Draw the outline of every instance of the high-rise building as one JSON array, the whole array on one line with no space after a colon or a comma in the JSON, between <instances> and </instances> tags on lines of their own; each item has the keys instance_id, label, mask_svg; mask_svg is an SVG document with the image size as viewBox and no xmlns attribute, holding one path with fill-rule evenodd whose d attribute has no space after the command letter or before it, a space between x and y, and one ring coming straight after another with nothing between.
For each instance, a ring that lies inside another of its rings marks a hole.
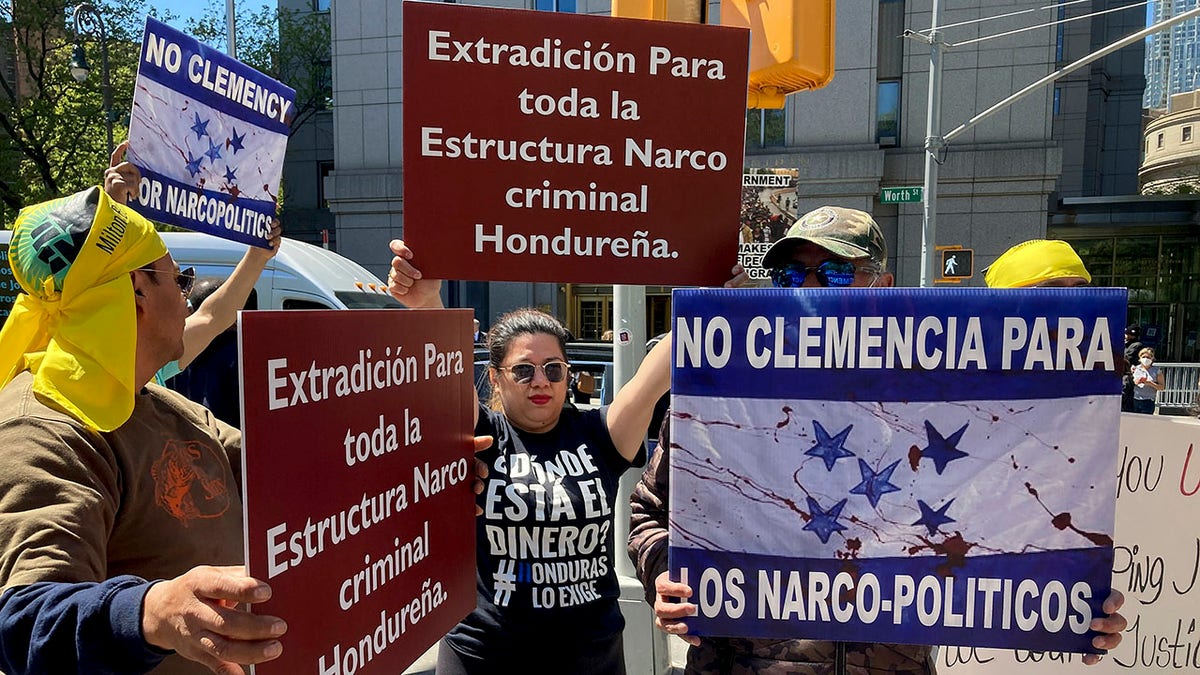
<instances>
[{"instance_id":1,"label":"high-rise building","mask_svg":"<svg viewBox=\"0 0 1200 675\"><path fill-rule=\"evenodd\" d=\"M1200 19L1190 19L1151 36L1147 40L1145 62L1146 87L1142 104L1147 108L1166 108L1170 95L1193 90L1200 86ZM1151 23L1156 23L1197 7L1200 0L1154 0L1148 13Z\"/></svg>"}]
</instances>

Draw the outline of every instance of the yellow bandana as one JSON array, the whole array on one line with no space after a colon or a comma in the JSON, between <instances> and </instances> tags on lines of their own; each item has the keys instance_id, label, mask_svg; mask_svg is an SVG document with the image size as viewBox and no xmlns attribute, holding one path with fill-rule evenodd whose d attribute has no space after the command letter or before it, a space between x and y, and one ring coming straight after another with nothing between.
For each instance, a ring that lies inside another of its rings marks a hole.
<instances>
[{"instance_id":1,"label":"yellow bandana","mask_svg":"<svg viewBox=\"0 0 1200 675\"><path fill-rule=\"evenodd\" d=\"M95 430L110 431L122 425L133 412L135 388L136 310L130 272L163 257L168 251L152 224L134 211L111 201L101 189L93 189L22 209L15 223L9 253L13 273L23 289L0 333L0 387L27 368L35 375L33 390Z\"/></svg>"},{"instance_id":2,"label":"yellow bandana","mask_svg":"<svg viewBox=\"0 0 1200 675\"><path fill-rule=\"evenodd\" d=\"M1080 257L1067 242L1059 240L1031 240L1010 248L985 270L985 282L989 288L1014 288L1031 286L1058 278L1082 278L1090 283L1091 277Z\"/></svg>"}]
</instances>

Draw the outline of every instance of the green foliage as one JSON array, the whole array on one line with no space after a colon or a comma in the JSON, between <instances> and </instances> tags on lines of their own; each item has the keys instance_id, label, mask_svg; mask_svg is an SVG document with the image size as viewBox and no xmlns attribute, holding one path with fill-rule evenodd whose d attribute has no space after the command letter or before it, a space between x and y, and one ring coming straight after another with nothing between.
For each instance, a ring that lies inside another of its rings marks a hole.
<instances>
[{"instance_id":1,"label":"green foliage","mask_svg":"<svg viewBox=\"0 0 1200 675\"><path fill-rule=\"evenodd\" d=\"M84 23L81 38L92 73L82 84L74 81L68 68L75 40L71 5L61 0L21 0L15 4L0 0L0 29L11 46L17 74L14 82L0 76L0 197L0 219L10 224L21 207L98 184L109 162L103 104L101 39L93 24ZM328 106L331 82L328 73L329 35L328 16L294 13L263 6L256 10L241 8L238 20L239 59L297 89L296 115L291 124L293 133L317 111ZM170 11L158 11L145 0L93 0L106 31L110 73L114 144L126 138L145 16L172 23L177 18ZM225 43L224 15L213 4L199 20L190 21L184 31L224 51Z\"/></svg>"},{"instance_id":2,"label":"green foliage","mask_svg":"<svg viewBox=\"0 0 1200 675\"><path fill-rule=\"evenodd\" d=\"M296 91L295 114L290 123L290 134L294 134L318 112L330 107L332 92L329 15L303 12L263 5L255 9L242 8L235 20L237 59L288 85ZM226 19L223 7L215 3L208 6L200 18L189 22L187 32L198 39L223 50L227 47Z\"/></svg>"},{"instance_id":3,"label":"green foliage","mask_svg":"<svg viewBox=\"0 0 1200 675\"><path fill-rule=\"evenodd\" d=\"M0 198L8 221L21 206L83 188L98 181L108 161L105 139L99 34L87 33L81 39L94 73L82 84L74 82L67 67L73 47L73 28L70 7L60 0L22 0L13 14L12 4L0 5L0 23L12 49L16 76L14 81L0 81L0 133L6 142L0 145ZM145 13L144 6L136 0L120 5L97 5L106 29L112 87L112 109L119 116L129 109L141 27L133 28L131 23ZM113 130L118 140L125 134L118 120Z\"/></svg>"}]
</instances>

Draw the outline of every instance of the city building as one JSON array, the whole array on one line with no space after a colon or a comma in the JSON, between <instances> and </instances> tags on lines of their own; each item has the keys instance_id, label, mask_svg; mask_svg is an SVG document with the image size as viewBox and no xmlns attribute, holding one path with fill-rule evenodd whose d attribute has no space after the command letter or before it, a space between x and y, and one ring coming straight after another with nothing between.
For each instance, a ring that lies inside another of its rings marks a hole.
<instances>
[{"instance_id":1,"label":"city building","mask_svg":"<svg viewBox=\"0 0 1200 675\"><path fill-rule=\"evenodd\" d=\"M1200 194L1200 142L1195 137L1195 133L1200 132L1200 90L1172 95L1170 110L1152 120L1147 124L1144 136L1144 156L1139 173L1142 194L1153 195Z\"/></svg>"},{"instance_id":2,"label":"city building","mask_svg":"<svg viewBox=\"0 0 1200 675\"><path fill-rule=\"evenodd\" d=\"M1078 242L1098 268L1097 279L1114 284L1154 281L1153 291L1131 293L1131 321L1144 316L1163 337L1163 360L1185 357L1189 337L1200 327L1200 307L1174 284L1157 281L1177 272L1200 272L1200 246L1194 225L1180 208L1163 210L1143 204L1139 191L1146 42L1140 41L1057 80L968 129L940 151L936 245L973 248L977 270L965 285L983 285L978 270L1016 242L1050 235ZM930 26L931 0L878 0L837 3L836 76L827 87L790 96L784 109L747 111L746 167L798 169L797 212L832 203L873 212L891 243L891 265L901 286L919 285L923 211L921 203L882 204L882 188L922 185L929 74L929 45L900 35ZM323 188L336 220L338 250L380 272L388 265L387 241L403 233L400 52L402 33L398 5L341 0L332 8L335 158ZM1022 87L1146 25L1145 9L1115 0L1052 6L1038 0L946 0L942 3L943 73L940 131L943 135ZM536 306L560 315L578 337L593 338L611 324L612 287L593 285L453 282L448 291L452 305L473 307L485 328L494 316L515 306ZM647 334L666 328L670 310L668 288L647 288ZM608 14L607 0L558 3L558 10ZM493 0L477 4L536 10L550 0ZM709 22L718 22L719 3L709 2ZM1125 264L1137 266L1137 276L1120 271ZM1162 218L1185 218L1167 225Z\"/></svg>"},{"instance_id":3,"label":"city building","mask_svg":"<svg viewBox=\"0 0 1200 675\"><path fill-rule=\"evenodd\" d=\"M1166 108L1172 94L1194 90L1200 83L1200 19L1191 19L1149 37L1146 44L1145 67L1146 85L1143 101L1144 107L1149 109ZM1148 14L1151 23L1156 23L1200 6L1200 0L1157 0L1151 2Z\"/></svg>"},{"instance_id":4,"label":"city building","mask_svg":"<svg viewBox=\"0 0 1200 675\"><path fill-rule=\"evenodd\" d=\"M327 243L335 249L337 244L334 217L326 203L324 178L333 170L334 150L333 115L331 106L332 84L332 62L327 53L304 51L298 58L305 60L288 68L288 73L297 79L288 82L298 91L298 113L302 118L299 124L293 123L294 131L288 142L282 177L283 207L281 213L287 236L318 245ZM302 20L329 22L330 0L280 0L278 9Z\"/></svg>"}]
</instances>

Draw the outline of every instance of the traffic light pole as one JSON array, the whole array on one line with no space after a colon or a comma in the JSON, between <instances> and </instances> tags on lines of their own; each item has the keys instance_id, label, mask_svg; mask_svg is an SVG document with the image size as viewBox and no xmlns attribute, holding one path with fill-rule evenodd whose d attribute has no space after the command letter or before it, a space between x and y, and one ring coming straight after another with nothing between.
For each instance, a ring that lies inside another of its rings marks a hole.
<instances>
[{"instance_id":1,"label":"traffic light pole","mask_svg":"<svg viewBox=\"0 0 1200 675\"><path fill-rule=\"evenodd\" d=\"M939 135L941 111L941 50L948 44L941 40L938 28L940 17L940 0L933 0L933 18L928 38L919 36L930 44L930 74L927 131L925 143L925 164L923 206L922 253L920 286L928 287L936 246L936 219L938 170L940 163L938 155L951 140L978 123L1046 85L1130 44L1137 42L1154 33L1186 20L1200 17L1200 7L1193 9L1150 26L1089 54L1057 71L1053 72L1016 92L976 115L943 136Z\"/></svg>"},{"instance_id":2,"label":"traffic light pole","mask_svg":"<svg viewBox=\"0 0 1200 675\"><path fill-rule=\"evenodd\" d=\"M1137 42L1156 32L1192 18L1200 17L1200 7L1198 7L1153 25L1119 40L1101 49L1091 53L1055 72L1044 77L1016 92L968 120L945 135L941 142L944 144L984 119L1046 85L1130 44Z\"/></svg>"},{"instance_id":3,"label":"traffic light pole","mask_svg":"<svg viewBox=\"0 0 1200 675\"><path fill-rule=\"evenodd\" d=\"M932 285L931 273L936 239L936 205L939 164L938 154L944 142L940 135L941 115L942 63L941 55L943 44L939 27L941 16L941 0L932 0L932 18L928 40L930 47L929 66L928 109L925 144L923 192L923 222L921 248L920 287L928 287Z\"/></svg>"}]
</instances>

